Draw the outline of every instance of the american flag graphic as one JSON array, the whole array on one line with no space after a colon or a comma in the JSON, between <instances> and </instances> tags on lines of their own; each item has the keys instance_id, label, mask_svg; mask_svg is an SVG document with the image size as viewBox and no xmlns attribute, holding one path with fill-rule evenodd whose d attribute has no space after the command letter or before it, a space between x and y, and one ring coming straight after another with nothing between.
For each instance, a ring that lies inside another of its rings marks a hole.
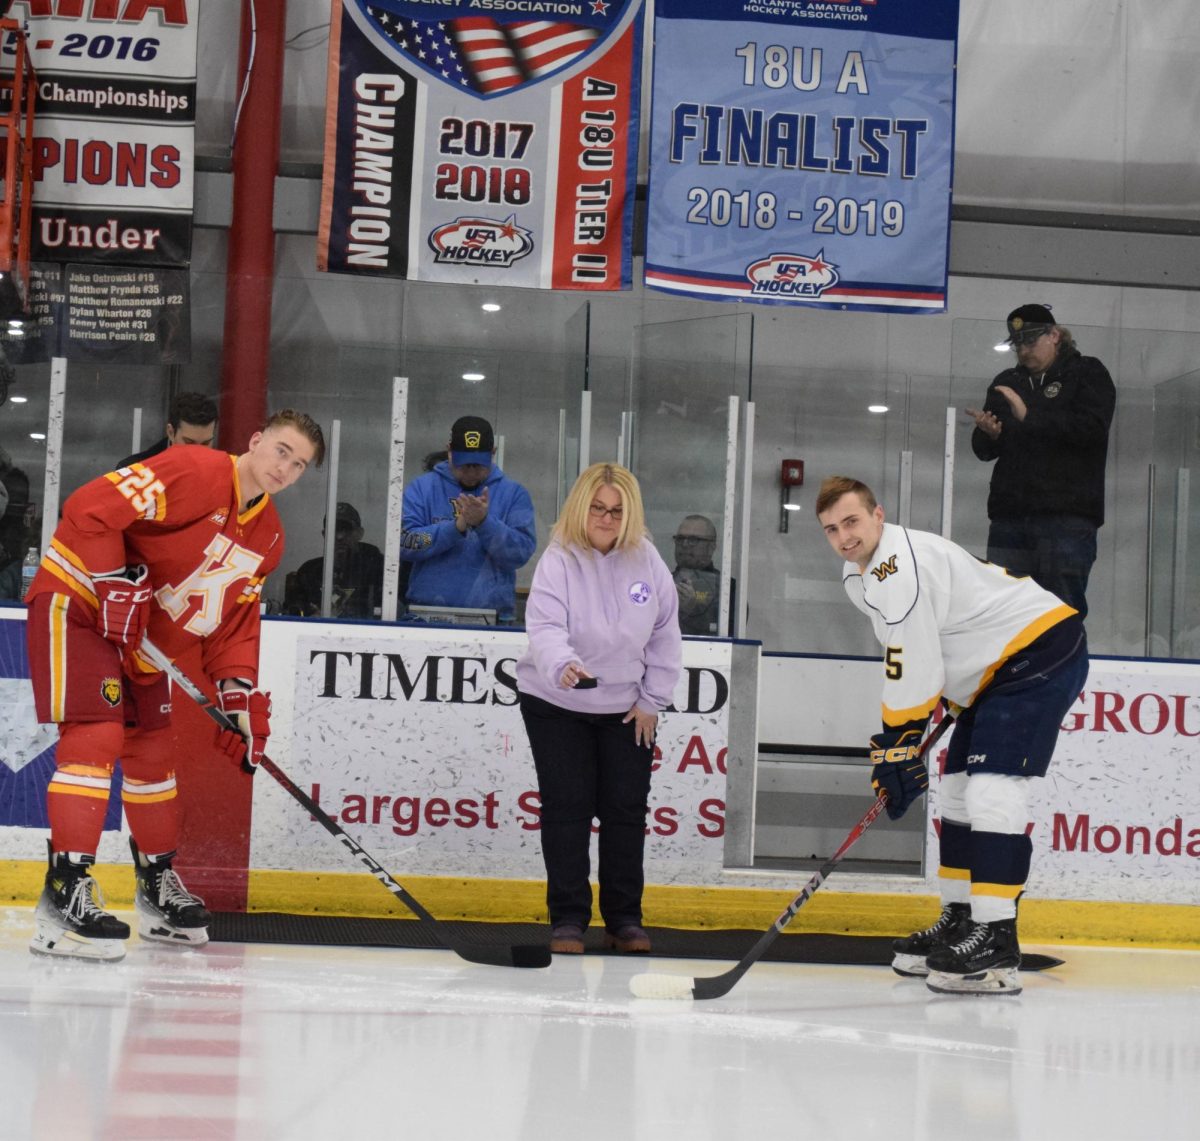
<instances>
[{"instance_id":1,"label":"american flag graphic","mask_svg":"<svg viewBox=\"0 0 1200 1141\"><path fill-rule=\"evenodd\" d=\"M542 78L562 68L583 54L601 35L598 29L549 21L522 21L502 24L488 17L461 17L446 21L428 22L404 18L383 9L371 7L366 10L396 47L425 67L440 74L448 82L488 95L505 92Z\"/></svg>"}]
</instances>

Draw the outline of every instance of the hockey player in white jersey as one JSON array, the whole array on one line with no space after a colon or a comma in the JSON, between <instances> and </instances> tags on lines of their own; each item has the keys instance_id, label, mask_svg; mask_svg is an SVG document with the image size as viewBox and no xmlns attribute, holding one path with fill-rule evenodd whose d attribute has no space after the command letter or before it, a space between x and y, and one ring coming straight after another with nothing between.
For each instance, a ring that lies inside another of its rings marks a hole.
<instances>
[{"instance_id":1,"label":"hockey player in white jersey","mask_svg":"<svg viewBox=\"0 0 1200 1141\"><path fill-rule=\"evenodd\" d=\"M1028 877L1033 845L1028 834L1030 780L1046 775L1063 718L1085 684L1088 662L1085 632L1078 612L1027 578L1015 578L937 535L889 524L869 487L845 476L825 479L816 502L817 516L833 549L845 562L842 581L853 604L867 615L883 648L882 731L871 739L872 783L892 819L899 818L928 787L928 774L918 749L927 722L943 699L958 713L939 790L941 915L931 927L895 942L893 968L902 975L926 977L929 988L940 993L1018 994L1020 954L1016 923L1017 901Z\"/></svg>"}]
</instances>

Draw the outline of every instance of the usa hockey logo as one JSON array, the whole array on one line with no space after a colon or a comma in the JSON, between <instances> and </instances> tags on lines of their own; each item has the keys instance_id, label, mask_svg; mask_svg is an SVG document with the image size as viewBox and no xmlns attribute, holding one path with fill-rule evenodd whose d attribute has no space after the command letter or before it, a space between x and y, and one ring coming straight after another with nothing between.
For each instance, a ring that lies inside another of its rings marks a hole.
<instances>
[{"instance_id":1,"label":"usa hockey logo","mask_svg":"<svg viewBox=\"0 0 1200 1141\"><path fill-rule=\"evenodd\" d=\"M815 257L789 253L773 254L748 266L746 270L747 279L752 283L752 295L757 296L777 296L783 298L809 298L818 297L839 282L837 267L824 259L824 253L822 249Z\"/></svg>"},{"instance_id":2,"label":"usa hockey logo","mask_svg":"<svg viewBox=\"0 0 1200 1141\"><path fill-rule=\"evenodd\" d=\"M531 253L534 246L531 232L515 223L515 214L502 222L480 217L461 217L452 222L439 226L430 233L428 243L434 254L435 262L499 268L507 267Z\"/></svg>"}]
</instances>

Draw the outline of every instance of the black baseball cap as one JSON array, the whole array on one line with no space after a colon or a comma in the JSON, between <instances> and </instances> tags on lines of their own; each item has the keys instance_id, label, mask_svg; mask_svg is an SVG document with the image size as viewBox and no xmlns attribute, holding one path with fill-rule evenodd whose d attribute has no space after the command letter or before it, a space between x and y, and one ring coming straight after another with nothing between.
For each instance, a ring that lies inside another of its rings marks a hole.
<instances>
[{"instance_id":1,"label":"black baseball cap","mask_svg":"<svg viewBox=\"0 0 1200 1141\"><path fill-rule=\"evenodd\" d=\"M342 501L337 504L335 526L339 529L346 526L356 529L361 527L361 518L355 507L348 502Z\"/></svg>"},{"instance_id":2,"label":"black baseball cap","mask_svg":"<svg viewBox=\"0 0 1200 1141\"><path fill-rule=\"evenodd\" d=\"M472 465L492 466L495 446L493 429L487 420L476 416L465 416L458 419L452 426L449 447L453 464L457 467Z\"/></svg>"},{"instance_id":3,"label":"black baseball cap","mask_svg":"<svg viewBox=\"0 0 1200 1141\"><path fill-rule=\"evenodd\" d=\"M1007 316L1008 343L1014 345L1028 343L1038 338L1056 323L1050 308L1039 304L1029 304L1018 307Z\"/></svg>"}]
</instances>

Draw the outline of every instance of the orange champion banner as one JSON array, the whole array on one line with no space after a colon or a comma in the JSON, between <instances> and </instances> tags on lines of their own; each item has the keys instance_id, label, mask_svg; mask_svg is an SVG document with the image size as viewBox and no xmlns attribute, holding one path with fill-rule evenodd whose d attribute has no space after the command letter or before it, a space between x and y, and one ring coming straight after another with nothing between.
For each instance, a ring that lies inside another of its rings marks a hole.
<instances>
[{"instance_id":1,"label":"orange champion banner","mask_svg":"<svg viewBox=\"0 0 1200 1141\"><path fill-rule=\"evenodd\" d=\"M473 284L493 283L538 288L605 290L629 288L640 85L643 0L452 0L434 5L422 0L332 0L324 182L318 238L318 268L338 272Z\"/></svg>"}]
</instances>

